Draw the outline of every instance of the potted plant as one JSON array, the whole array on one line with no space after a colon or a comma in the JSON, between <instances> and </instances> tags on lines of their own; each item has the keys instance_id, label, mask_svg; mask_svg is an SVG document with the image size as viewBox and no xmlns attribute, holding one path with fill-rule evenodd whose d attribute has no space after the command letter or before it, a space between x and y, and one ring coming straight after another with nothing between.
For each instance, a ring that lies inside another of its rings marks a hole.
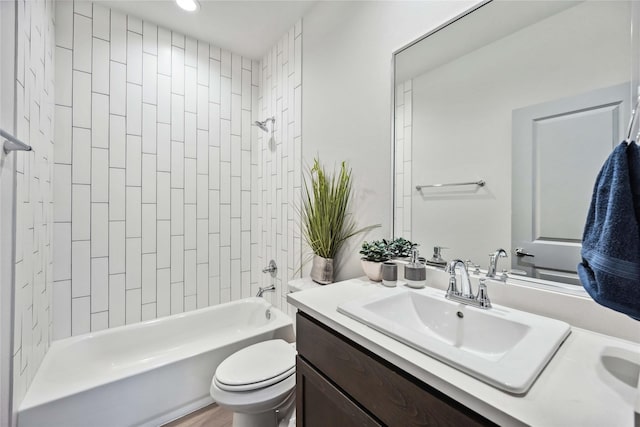
<instances>
[{"instance_id":1,"label":"potted plant","mask_svg":"<svg viewBox=\"0 0 640 427\"><path fill-rule=\"evenodd\" d=\"M304 178L303 193L301 211L302 235L306 242L313 252L313 261L311 273L311 279L320 284L333 283L334 279L333 261L343 244L352 236L378 226L376 225L357 229L355 220L349 212L350 201L352 194L351 170L347 166L346 162L342 162L339 172L329 175L321 165L319 160L315 157L313 165Z\"/></svg>"},{"instance_id":2,"label":"potted plant","mask_svg":"<svg viewBox=\"0 0 640 427\"><path fill-rule=\"evenodd\" d=\"M389 242L388 243L388 250L391 258L407 258L411 256L413 250L419 245L408 240L402 237L399 237Z\"/></svg>"},{"instance_id":3,"label":"potted plant","mask_svg":"<svg viewBox=\"0 0 640 427\"><path fill-rule=\"evenodd\" d=\"M419 245L401 237L389 241L385 239L368 242L363 242L362 247L359 253L363 255L361 262L363 269L368 278L373 281L382 281L382 263L391 259L405 258L410 256L413 249Z\"/></svg>"},{"instance_id":4,"label":"potted plant","mask_svg":"<svg viewBox=\"0 0 640 427\"><path fill-rule=\"evenodd\" d=\"M363 255L361 262L363 269L368 278L373 281L382 281L382 263L390 259L390 255L387 241L383 239L384 240L375 240L371 242L363 242L362 247L359 253Z\"/></svg>"}]
</instances>

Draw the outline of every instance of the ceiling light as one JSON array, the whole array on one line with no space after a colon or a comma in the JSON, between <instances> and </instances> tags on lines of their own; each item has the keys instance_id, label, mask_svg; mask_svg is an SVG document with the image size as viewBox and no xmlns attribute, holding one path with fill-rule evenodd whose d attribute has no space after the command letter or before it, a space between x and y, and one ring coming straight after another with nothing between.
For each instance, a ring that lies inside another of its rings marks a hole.
<instances>
[{"instance_id":1,"label":"ceiling light","mask_svg":"<svg viewBox=\"0 0 640 427\"><path fill-rule=\"evenodd\" d=\"M184 10L185 10L189 12L193 12L199 9L199 4L197 0L176 0L177 5Z\"/></svg>"}]
</instances>

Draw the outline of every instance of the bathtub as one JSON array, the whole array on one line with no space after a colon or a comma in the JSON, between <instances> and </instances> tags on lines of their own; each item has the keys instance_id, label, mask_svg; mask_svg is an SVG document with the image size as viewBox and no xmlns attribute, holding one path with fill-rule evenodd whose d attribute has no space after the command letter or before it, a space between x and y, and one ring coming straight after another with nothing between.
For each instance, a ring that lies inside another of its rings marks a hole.
<instances>
[{"instance_id":1,"label":"bathtub","mask_svg":"<svg viewBox=\"0 0 640 427\"><path fill-rule=\"evenodd\" d=\"M18 427L41 427L45 426L84 427L157 426L177 418L213 402L209 395L210 383L216 368L227 356L242 348L257 342L277 338L293 343L295 337L291 318L261 298L249 298L173 316L55 341L47 353L19 409L18 416Z\"/></svg>"}]
</instances>

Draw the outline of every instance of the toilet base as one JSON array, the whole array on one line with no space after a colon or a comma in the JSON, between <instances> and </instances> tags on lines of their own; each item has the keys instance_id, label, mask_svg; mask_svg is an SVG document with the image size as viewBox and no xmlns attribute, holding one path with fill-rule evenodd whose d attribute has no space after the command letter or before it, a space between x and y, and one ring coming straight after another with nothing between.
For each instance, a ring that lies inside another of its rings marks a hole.
<instances>
[{"instance_id":1,"label":"toilet base","mask_svg":"<svg viewBox=\"0 0 640 427\"><path fill-rule=\"evenodd\" d=\"M288 419L293 415L295 406L295 390L287 398L284 403L280 406L278 410L269 410L265 412L255 414L251 414L236 412L233 413L233 427L276 427L288 424Z\"/></svg>"},{"instance_id":2,"label":"toilet base","mask_svg":"<svg viewBox=\"0 0 640 427\"><path fill-rule=\"evenodd\" d=\"M233 427L273 427L277 425L276 420L276 415L275 411L269 411L269 412L258 414L248 414L234 412L233 416Z\"/></svg>"}]
</instances>

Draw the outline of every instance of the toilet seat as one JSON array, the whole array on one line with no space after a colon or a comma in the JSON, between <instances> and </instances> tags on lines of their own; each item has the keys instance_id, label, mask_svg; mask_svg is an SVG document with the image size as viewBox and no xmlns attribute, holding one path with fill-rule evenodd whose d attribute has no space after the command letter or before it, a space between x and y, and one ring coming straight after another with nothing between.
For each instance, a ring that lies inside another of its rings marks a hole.
<instances>
[{"instance_id":1,"label":"toilet seat","mask_svg":"<svg viewBox=\"0 0 640 427\"><path fill-rule=\"evenodd\" d=\"M295 360L296 352L292 345L281 339L260 342L247 347L231 355L219 365L212 381L219 389L232 392L252 391L271 386L286 379L295 373Z\"/></svg>"}]
</instances>

